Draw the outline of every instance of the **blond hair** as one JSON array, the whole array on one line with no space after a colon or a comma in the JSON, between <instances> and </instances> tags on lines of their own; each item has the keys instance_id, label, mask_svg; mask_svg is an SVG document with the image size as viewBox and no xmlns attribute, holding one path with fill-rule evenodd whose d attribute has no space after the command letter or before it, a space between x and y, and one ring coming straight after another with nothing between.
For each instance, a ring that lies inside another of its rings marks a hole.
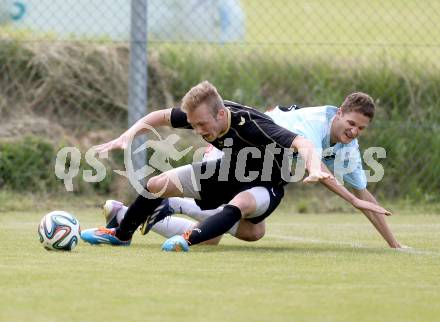
<instances>
[{"instance_id":1,"label":"blond hair","mask_svg":"<svg viewBox=\"0 0 440 322\"><path fill-rule=\"evenodd\" d=\"M214 117L216 117L220 109L225 107L222 99L214 85L213 85L207 81L203 81L190 89L185 95L182 100L181 109L186 113L194 110L203 104L207 104L206 105Z\"/></svg>"},{"instance_id":2,"label":"blond hair","mask_svg":"<svg viewBox=\"0 0 440 322\"><path fill-rule=\"evenodd\" d=\"M348 112L352 112L352 111L360 113L372 120L374 116L375 112L375 105L374 101L370 95L360 92L355 92L348 95L345 99L340 108L344 113Z\"/></svg>"}]
</instances>

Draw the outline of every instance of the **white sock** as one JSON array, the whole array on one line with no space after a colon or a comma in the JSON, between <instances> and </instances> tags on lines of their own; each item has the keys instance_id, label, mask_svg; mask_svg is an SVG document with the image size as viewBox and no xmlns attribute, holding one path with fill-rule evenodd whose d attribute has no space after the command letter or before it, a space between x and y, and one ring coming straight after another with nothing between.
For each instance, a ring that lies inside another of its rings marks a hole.
<instances>
[{"instance_id":1,"label":"white sock","mask_svg":"<svg viewBox=\"0 0 440 322\"><path fill-rule=\"evenodd\" d=\"M151 229L153 231L163 236L164 237L169 238L176 235L180 235L191 229L196 223L188 219L172 216L171 217L167 217L163 220L155 224Z\"/></svg>"},{"instance_id":2,"label":"white sock","mask_svg":"<svg viewBox=\"0 0 440 322\"><path fill-rule=\"evenodd\" d=\"M173 197L168 199L171 207L176 213L180 213L192 218L200 222L213 215L221 211L224 208L222 207L210 210L203 210L195 203L194 199L184 198Z\"/></svg>"},{"instance_id":3,"label":"white sock","mask_svg":"<svg viewBox=\"0 0 440 322\"><path fill-rule=\"evenodd\" d=\"M118 225L120 224L122 220L125 216L126 213L128 209L129 208L124 205L122 205L122 206L118 211L116 215L116 218Z\"/></svg>"},{"instance_id":4,"label":"white sock","mask_svg":"<svg viewBox=\"0 0 440 322\"><path fill-rule=\"evenodd\" d=\"M167 238L169 238L173 236L182 234L193 227L196 223L188 219L172 216L171 217L167 217L161 221L155 224L151 229L153 231ZM118 210L117 217L117 221L119 225L128 209L129 208L123 205L119 211Z\"/></svg>"},{"instance_id":5,"label":"white sock","mask_svg":"<svg viewBox=\"0 0 440 322\"><path fill-rule=\"evenodd\" d=\"M236 237L237 232L240 221L239 221L235 223L234 226L229 229L227 233L228 233L233 236Z\"/></svg>"},{"instance_id":6,"label":"white sock","mask_svg":"<svg viewBox=\"0 0 440 322\"><path fill-rule=\"evenodd\" d=\"M203 210L195 203L194 199L173 197L168 199L170 207L177 213L183 214L200 222L213 215L223 210L223 205L215 209L209 210ZM237 236L236 235L239 223L238 222L227 232L233 236Z\"/></svg>"}]
</instances>

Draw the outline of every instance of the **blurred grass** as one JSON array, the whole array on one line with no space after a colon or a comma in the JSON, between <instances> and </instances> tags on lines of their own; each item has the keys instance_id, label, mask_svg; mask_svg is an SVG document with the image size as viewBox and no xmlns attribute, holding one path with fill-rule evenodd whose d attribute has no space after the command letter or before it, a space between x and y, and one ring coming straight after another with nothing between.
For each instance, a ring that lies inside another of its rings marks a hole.
<instances>
[{"instance_id":1,"label":"blurred grass","mask_svg":"<svg viewBox=\"0 0 440 322\"><path fill-rule=\"evenodd\" d=\"M406 1L392 0L384 2L379 0L367 1L350 1L338 0L334 1L302 0L291 1L281 0L275 0L270 2L247 0L242 1L246 17L246 43L251 46L257 44L281 53L300 53L309 58L327 58L331 59L360 57L364 61L376 62L386 57L399 60L409 58L419 63L439 55L440 28L436 22L440 16L440 3L434 0L422 1L410 0ZM431 63L438 65L438 60L430 59Z\"/></svg>"}]
</instances>

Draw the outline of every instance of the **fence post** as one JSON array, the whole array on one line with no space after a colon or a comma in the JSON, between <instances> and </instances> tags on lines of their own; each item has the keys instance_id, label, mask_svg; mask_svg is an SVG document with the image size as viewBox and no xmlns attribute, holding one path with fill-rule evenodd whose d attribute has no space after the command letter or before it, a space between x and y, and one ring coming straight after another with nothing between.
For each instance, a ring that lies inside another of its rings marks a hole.
<instances>
[{"instance_id":1,"label":"fence post","mask_svg":"<svg viewBox=\"0 0 440 322\"><path fill-rule=\"evenodd\" d=\"M147 111L147 81L148 77L147 70L147 12L148 0L131 0L131 16L130 39L130 53L129 80L128 84L129 88L128 107L128 126L132 126L136 121L146 115ZM146 152L142 153L133 154L133 151L140 146L145 139L145 135L137 137L133 142L132 150L132 160L134 169L137 170L143 167L146 163Z\"/></svg>"}]
</instances>

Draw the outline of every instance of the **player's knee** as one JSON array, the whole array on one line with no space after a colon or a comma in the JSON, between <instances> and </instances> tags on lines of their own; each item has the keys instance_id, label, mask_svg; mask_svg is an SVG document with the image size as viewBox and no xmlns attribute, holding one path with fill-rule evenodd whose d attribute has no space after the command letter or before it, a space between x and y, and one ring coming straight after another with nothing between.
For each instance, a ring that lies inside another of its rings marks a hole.
<instances>
[{"instance_id":1,"label":"player's knee","mask_svg":"<svg viewBox=\"0 0 440 322\"><path fill-rule=\"evenodd\" d=\"M147 187L148 191L152 193L156 193L156 194L162 191L164 187L164 184L165 180L161 177L163 176L161 173L161 175L150 178L147 183Z\"/></svg>"},{"instance_id":2,"label":"player's knee","mask_svg":"<svg viewBox=\"0 0 440 322\"><path fill-rule=\"evenodd\" d=\"M254 230L254 232L252 236L253 237L253 241L257 241L263 238L265 234L265 227L263 226L261 227L257 226L258 228Z\"/></svg>"},{"instance_id":3,"label":"player's knee","mask_svg":"<svg viewBox=\"0 0 440 322\"><path fill-rule=\"evenodd\" d=\"M240 238L246 241L257 241L264 237L265 233L265 227L263 226L256 225L253 229L248 231L244 234Z\"/></svg>"},{"instance_id":4,"label":"player's knee","mask_svg":"<svg viewBox=\"0 0 440 322\"><path fill-rule=\"evenodd\" d=\"M246 195L243 199L243 197L239 198L235 198L229 203L239 208L244 218L249 214L255 211L255 201L247 197Z\"/></svg>"}]
</instances>

